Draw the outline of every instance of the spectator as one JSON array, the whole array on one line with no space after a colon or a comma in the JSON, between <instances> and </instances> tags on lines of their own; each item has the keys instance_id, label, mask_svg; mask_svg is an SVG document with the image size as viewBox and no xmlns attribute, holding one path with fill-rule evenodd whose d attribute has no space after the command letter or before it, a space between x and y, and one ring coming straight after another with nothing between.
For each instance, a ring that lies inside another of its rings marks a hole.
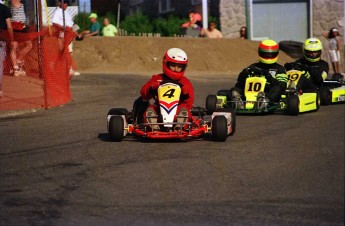
<instances>
[{"instance_id":1,"label":"spectator","mask_svg":"<svg viewBox=\"0 0 345 226\"><path fill-rule=\"evenodd\" d=\"M202 28L204 29L202 29L200 34L203 36L205 36L209 38L222 38L223 36L221 32L216 28L216 23L212 21L209 24L209 25L208 29Z\"/></svg>"},{"instance_id":2,"label":"spectator","mask_svg":"<svg viewBox=\"0 0 345 226\"><path fill-rule=\"evenodd\" d=\"M11 0L11 8L10 6L12 16L11 21L14 32L14 39L16 42L15 44L11 50L11 58L13 66L13 75L16 76L24 76L27 74L26 73L23 67L24 67L24 60L26 56L31 50L33 46L32 41L30 40L24 41L22 40L23 34L27 32L28 31L26 21L26 17L24 4L21 3L21 0ZM24 49L23 47L20 51L19 48L19 44L24 44Z\"/></svg>"},{"instance_id":3,"label":"spectator","mask_svg":"<svg viewBox=\"0 0 345 226\"><path fill-rule=\"evenodd\" d=\"M323 36L329 39L329 57L332 63L334 73L340 73L340 55L341 41L339 36L338 29L334 27L327 33L323 33Z\"/></svg>"},{"instance_id":4,"label":"spectator","mask_svg":"<svg viewBox=\"0 0 345 226\"><path fill-rule=\"evenodd\" d=\"M201 23L202 19L201 15L198 13L193 9L192 8L189 12L189 21L183 24L182 23L182 28L186 28L190 27L196 29L201 29L202 25Z\"/></svg>"},{"instance_id":5,"label":"spectator","mask_svg":"<svg viewBox=\"0 0 345 226\"><path fill-rule=\"evenodd\" d=\"M108 37L115 37L115 36L117 33L118 32L116 27L112 24L110 22L108 18L104 18L104 22L103 22L105 26L104 26L102 30L103 36Z\"/></svg>"},{"instance_id":6,"label":"spectator","mask_svg":"<svg viewBox=\"0 0 345 226\"><path fill-rule=\"evenodd\" d=\"M248 39L247 34L247 28L244 26L243 25L240 29L240 38L243 39Z\"/></svg>"},{"instance_id":7,"label":"spectator","mask_svg":"<svg viewBox=\"0 0 345 226\"><path fill-rule=\"evenodd\" d=\"M72 17L66 10L69 4L69 0L64 0L64 4L62 4L62 0L58 0L58 7L55 11L52 20L53 25L58 31L58 33L59 47L61 51L64 49L66 40L65 39L65 35L66 31L74 32L73 26L74 28L74 21L73 23ZM69 72L70 76L77 75L79 75L79 72L77 72L73 69L72 64L73 59L71 55L73 51L73 46L72 42L68 44L69 52L69 57L68 61L69 67Z\"/></svg>"},{"instance_id":8,"label":"spectator","mask_svg":"<svg viewBox=\"0 0 345 226\"><path fill-rule=\"evenodd\" d=\"M101 35L100 34L100 25L97 20L97 14L95 13L91 13L89 17L91 22L89 30L82 31L78 36L78 39L82 39L86 37L97 36Z\"/></svg>"},{"instance_id":9,"label":"spectator","mask_svg":"<svg viewBox=\"0 0 345 226\"><path fill-rule=\"evenodd\" d=\"M244 69L239 75L235 87L231 89L231 99L240 103L243 97L244 99L244 91L246 83L246 79L250 77L265 77L267 80L264 92L260 92L258 95L258 100L263 104L260 104L259 108L265 108L270 103L278 103L280 99L281 95L285 90L287 86L288 78L284 67L276 62L278 58L279 51L279 47L277 43L273 40L263 40L259 45L258 52L259 58L259 62L252 64ZM238 107L243 108L243 105Z\"/></svg>"},{"instance_id":10,"label":"spectator","mask_svg":"<svg viewBox=\"0 0 345 226\"><path fill-rule=\"evenodd\" d=\"M4 5L4 1L0 0L0 98L4 96L4 94L2 88L2 82L3 72L4 66L3 66L6 54L6 41L10 41L12 48L16 43L14 42L13 31L13 30L10 19L12 16L10 10L7 6Z\"/></svg>"},{"instance_id":11,"label":"spectator","mask_svg":"<svg viewBox=\"0 0 345 226\"><path fill-rule=\"evenodd\" d=\"M185 35L193 37L199 37L200 35L200 31L202 27L201 19L201 15L198 13L193 9L189 11L189 21L183 24L182 24L181 28L182 28L181 32L184 36Z\"/></svg>"},{"instance_id":12,"label":"spectator","mask_svg":"<svg viewBox=\"0 0 345 226\"><path fill-rule=\"evenodd\" d=\"M58 32L58 33L60 49L61 51L63 49L65 33L65 29L66 30L72 31L73 29L74 21L73 23L72 17L66 10L69 4L69 1L65 0L63 6L62 4L62 0L59 0L58 3L58 7L55 11L52 18L52 23L55 29L56 28Z\"/></svg>"}]
</instances>

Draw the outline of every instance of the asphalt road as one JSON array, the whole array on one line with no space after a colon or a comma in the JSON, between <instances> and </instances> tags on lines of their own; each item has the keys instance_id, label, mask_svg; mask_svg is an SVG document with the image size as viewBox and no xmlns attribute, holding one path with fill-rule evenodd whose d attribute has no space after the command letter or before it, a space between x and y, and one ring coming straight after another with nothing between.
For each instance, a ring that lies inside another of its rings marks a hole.
<instances>
[{"instance_id":1,"label":"asphalt road","mask_svg":"<svg viewBox=\"0 0 345 226\"><path fill-rule=\"evenodd\" d=\"M323 107L317 112L295 116L277 115L255 116L237 116L237 133L222 143L201 139L185 142L150 142L129 138L120 143L110 142L107 135L106 122L107 111L113 107L131 108L133 100L139 95L139 88L149 77L134 75L83 75L72 79L73 101L64 106L16 116L0 118L0 225L187 225L195 226L238 225L344 225L344 105L334 105ZM207 94L214 93L219 89L232 86L234 82L230 77L210 75L191 78L196 94L196 105L203 105Z\"/></svg>"}]
</instances>

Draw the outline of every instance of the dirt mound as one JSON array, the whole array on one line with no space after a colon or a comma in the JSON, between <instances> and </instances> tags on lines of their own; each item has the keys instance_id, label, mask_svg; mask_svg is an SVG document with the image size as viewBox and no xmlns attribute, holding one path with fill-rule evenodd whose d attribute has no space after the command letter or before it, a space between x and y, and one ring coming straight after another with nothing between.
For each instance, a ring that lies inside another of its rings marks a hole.
<instances>
[{"instance_id":1,"label":"dirt mound","mask_svg":"<svg viewBox=\"0 0 345 226\"><path fill-rule=\"evenodd\" d=\"M187 38L165 38L143 37L118 37L114 38L100 37L94 37L74 42L74 51L73 55L78 65L78 70L85 73L132 73L149 74L161 72L161 65L162 57L165 51L170 48L175 47L181 48L186 51L189 58L189 62L188 73L221 73L233 75L237 75L243 68L258 60L257 52L258 42L239 39L225 39ZM278 62L282 64L286 62L291 62L293 59L281 51Z\"/></svg>"}]
</instances>

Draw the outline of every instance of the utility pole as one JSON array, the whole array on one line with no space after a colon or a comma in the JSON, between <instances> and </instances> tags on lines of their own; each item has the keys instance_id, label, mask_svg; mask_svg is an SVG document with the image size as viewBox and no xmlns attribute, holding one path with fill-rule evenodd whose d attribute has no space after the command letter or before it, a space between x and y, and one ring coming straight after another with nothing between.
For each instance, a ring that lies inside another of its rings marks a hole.
<instances>
[{"instance_id":1,"label":"utility pole","mask_svg":"<svg viewBox=\"0 0 345 226\"><path fill-rule=\"evenodd\" d=\"M202 14L203 28L207 29L208 27L208 5L207 0L202 0Z\"/></svg>"},{"instance_id":2,"label":"utility pole","mask_svg":"<svg viewBox=\"0 0 345 226\"><path fill-rule=\"evenodd\" d=\"M118 5L117 20L117 29L121 28L120 27L120 13L121 1L120 0L118 1Z\"/></svg>"}]
</instances>

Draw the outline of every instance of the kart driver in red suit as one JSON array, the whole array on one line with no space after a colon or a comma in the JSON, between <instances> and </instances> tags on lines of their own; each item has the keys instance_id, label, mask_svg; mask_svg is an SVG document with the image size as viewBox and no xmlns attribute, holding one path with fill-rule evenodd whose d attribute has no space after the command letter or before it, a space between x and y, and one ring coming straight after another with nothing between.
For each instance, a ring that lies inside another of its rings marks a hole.
<instances>
[{"instance_id":1,"label":"kart driver in red suit","mask_svg":"<svg viewBox=\"0 0 345 226\"><path fill-rule=\"evenodd\" d=\"M181 87L181 95L177 110L177 115L186 117L191 115L190 111L193 105L194 101L194 92L193 87L189 79L184 76L185 71L187 67L188 61L187 55L182 49L176 48L170 48L165 54L163 58L163 73L155 75L142 87L141 92L141 97L144 101L154 98L157 93L157 90L162 81L172 80L179 83ZM158 110L157 106L153 105L149 105L147 109L144 114L144 121L153 123L157 122L155 118L146 118L148 117L157 115ZM181 117L182 122L187 120ZM179 122L179 119L176 120Z\"/></svg>"}]
</instances>

